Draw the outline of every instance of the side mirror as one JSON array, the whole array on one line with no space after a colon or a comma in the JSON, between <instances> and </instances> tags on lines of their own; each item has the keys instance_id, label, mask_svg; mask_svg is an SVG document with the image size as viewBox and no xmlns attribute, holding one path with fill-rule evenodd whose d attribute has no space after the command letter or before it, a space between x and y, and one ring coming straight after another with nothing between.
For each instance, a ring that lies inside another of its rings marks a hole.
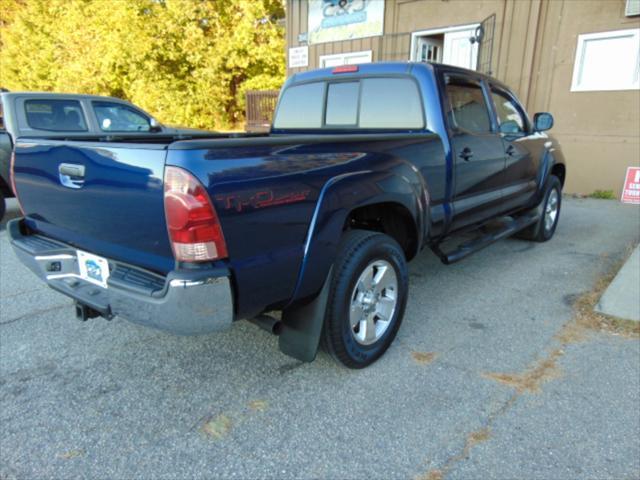
<instances>
[{"instance_id":1,"label":"side mirror","mask_svg":"<svg viewBox=\"0 0 640 480\"><path fill-rule=\"evenodd\" d=\"M162 130L162 126L156 119L152 117L149 121L150 128L149 131L152 132L159 132Z\"/></svg>"},{"instance_id":2,"label":"side mirror","mask_svg":"<svg viewBox=\"0 0 640 480\"><path fill-rule=\"evenodd\" d=\"M539 132L546 131L552 128L554 124L554 120L552 114L546 112L535 113L533 122L534 124L534 130Z\"/></svg>"}]
</instances>

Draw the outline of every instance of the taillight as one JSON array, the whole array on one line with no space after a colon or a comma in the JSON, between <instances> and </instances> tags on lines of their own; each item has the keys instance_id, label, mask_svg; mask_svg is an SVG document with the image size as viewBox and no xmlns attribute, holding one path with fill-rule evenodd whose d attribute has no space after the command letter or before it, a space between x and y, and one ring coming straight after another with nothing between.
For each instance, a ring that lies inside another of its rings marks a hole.
<instances>
[{"instance_id":1,"label":"taillight","mask_svg":"<svg viewBox=\"0 0 640 480\"><path fill-rule=\"evenodd\" d=\"M222 230L215 210L205 189L196 178L186 171L178 167L166 166L164 177L164 203L167 225L174 255L176 260L188 262L210 261L227 257L227 249Z\"/></svg>"},{"instance_id":2,"label":"taillight","mask_svg":"<svg viewBox=\"0 0 640 480\"><path fill-rule=\"evenodd\" d=\"M332 71L332 74L349 73L351 73L358 72L359 68L358 65L343 65L335 67Z\"/></svg>"},{"instance_id":3,"label":"taillight","mask_svg":"<svg viewBox=\"0 0 640 480\"><path fill-rule=\"evenodd\" d=\"M24 216L24 211L18 197L17 189L16 188L14 168L15 168L15 151L12 151L10 162L10 179L11 189L12 189L18 204L18 206L23 216Z\"/></svg>"}]
</instances>

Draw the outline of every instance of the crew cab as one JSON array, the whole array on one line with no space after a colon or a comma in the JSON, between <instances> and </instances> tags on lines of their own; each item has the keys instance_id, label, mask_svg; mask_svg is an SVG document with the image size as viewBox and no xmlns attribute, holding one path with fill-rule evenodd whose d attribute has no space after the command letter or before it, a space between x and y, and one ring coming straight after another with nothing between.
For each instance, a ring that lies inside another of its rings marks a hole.
<instances>
[{"instance_id":1,"label":"crew cab","mask_svg":"<svg viewBox=\"0 0 640 480\"><path fill-rule=\"evenodd\" d=\"M537 113L531 120L513 92L501 82L473 71L443 65L416 63L381 63L343 66L296 74L283 85L270 133L254 137L179 139L85 139L69 137L64 140L17 138L12 178L24 216L7 224L13 248L22 261L53 288L75 300L78 318L114 316L179 334L202 334L229 328L235 320L247 319L278 334L281 351L304 362L313 360L321 343L337 361L351 368L363 368L378 359L391 344L401 324L409 292L408 262L427 246L447 265L513 233L539 243L551 239L558 224L566 167L558 143L545 132L554 124L550 113ZM476 232L471 240L456 241L459 232Z\"/></svg>"},{"instance_id":2,"label":"crew cab","mask_svg":"<svg viewBox=\"0 0 640 480\"><path fill-rule=\"evenodd\" d=\"M64 138L69 135L82 136L138 136L142 134L163 135L190 135L204 132L199 130L169 127L163 125L150 115L132 104L117 98L91 95L1 91L0 96L0 220L5 212L5 198L12 198L14 194L10 186L9 172L10 160L15 139L22 137L53 138Z\"/></svg>"}]
</instances>

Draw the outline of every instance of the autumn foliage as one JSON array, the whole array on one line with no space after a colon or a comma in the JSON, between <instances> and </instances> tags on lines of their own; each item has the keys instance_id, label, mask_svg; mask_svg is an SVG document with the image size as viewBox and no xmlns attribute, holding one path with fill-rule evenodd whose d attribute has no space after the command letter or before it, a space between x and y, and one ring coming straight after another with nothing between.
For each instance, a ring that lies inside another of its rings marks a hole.
<instances>
[{"instance_id":1,"label":"autumn foliage","mask_svg":"<svg viewBox=\"0 0 640 480\"><path fill-rule=\"evenodd\" d=\"M278 20L284 18L283 0L0 0L0 86L13 90L68 92L110 95L129 100L153 114L163 123L203 128L231 128L242 124L245 90L279 88L285 79L284 32Z\"/></svg>"}]
</instances>

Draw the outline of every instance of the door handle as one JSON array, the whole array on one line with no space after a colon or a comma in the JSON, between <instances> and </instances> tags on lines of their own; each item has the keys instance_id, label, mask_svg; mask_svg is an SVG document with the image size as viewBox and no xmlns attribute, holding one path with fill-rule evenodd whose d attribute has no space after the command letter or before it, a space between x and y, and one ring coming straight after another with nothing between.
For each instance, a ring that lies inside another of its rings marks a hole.
<instances>
[{"instance_id":1,"label":"door handle","mask_svg":"<svg viewBox=\"0 0 640 480\"><path fill-rule=\"evenodd\" d=\"M466 161L469 161L473 154L470 148L469 147L465 147L459 155L460 157L461 158Z\"/></svg>"},{"instance_id":2,"label":"door handle","mask_svg":"<svg viewBox=\"0 0 640 480\"><path fill-rule=\"evenodd\" d=\"M513 156L516 152L516 150L514 146L513 145L509 145L506 150L505 153L510 156Z\"/></svg>"},{"instance_id":3,"label":"door handle","mask_svg":"<svg viewBox=\"0 0 640 480\"><path fill-rule=\"evenodd\" d=\"M61 163L58 168L60 183L64 186L69 188L78 189L82 187L84 183L85 171L85 165Z\"/></svg>"}]
</instances>

